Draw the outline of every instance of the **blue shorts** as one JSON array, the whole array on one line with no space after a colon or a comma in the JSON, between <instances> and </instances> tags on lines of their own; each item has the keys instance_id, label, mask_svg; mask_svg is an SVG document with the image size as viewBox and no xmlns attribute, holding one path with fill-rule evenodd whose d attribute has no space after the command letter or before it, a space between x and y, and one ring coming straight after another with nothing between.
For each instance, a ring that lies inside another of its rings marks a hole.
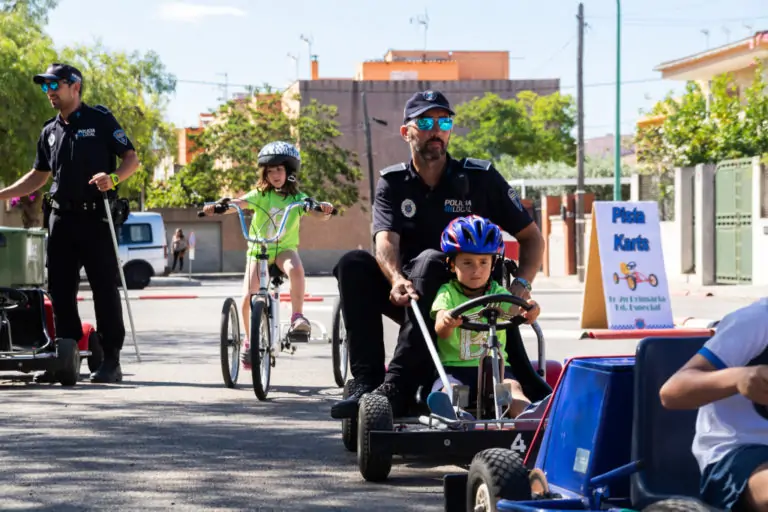
<instances>
[{"instance_id":1,"label":"blue shorts","mask_svg":"<svg viewBox=\"0 0 768 512\"><path fill-rule=\"evenodd\" d=\"M453 367L447 366L444 368L450 382L455 385L468 385L470 389L470 400L477 395L478 366L464 367ZM504 379L515 379L510 367L505 365L504 370ZM433 385L432 391L439 391L443 386L439 376Z\"/></svg>"},{"instance_id":2,"label":"blue shorts","mask_svg":"<svg viewBox=\"0 0 768 512\"><path fill-rule=\"evenodd\" d=\"M768 445L751 444L739 446L716 462L705 467L701 479L700 489L702 498L708 504L719 509L739 511L743 509L738 502L740 498L746 489L749 478L756 469L763 464L768 463Z\"/></svg>"}]
</instances>

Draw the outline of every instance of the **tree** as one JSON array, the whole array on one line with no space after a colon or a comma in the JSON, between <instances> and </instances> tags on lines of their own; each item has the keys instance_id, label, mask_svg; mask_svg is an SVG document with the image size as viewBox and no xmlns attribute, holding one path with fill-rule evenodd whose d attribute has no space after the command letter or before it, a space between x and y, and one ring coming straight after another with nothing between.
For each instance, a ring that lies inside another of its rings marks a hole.
<instances>
[{"instance_id":1,"label":"tree","mask_svg":"<svg viewBox=\"0 0 768 512\"><path fill-rule=\"evenodd\" d=\"M58 0L0 0L0 12L14 14L24 16L30 18L35 22L41 24L47 23L49 12L53 10L58 4Z\"/></svg>"},{"instance_id":2,"label":"tree","mask_svg":"<svg viewBox=\"0 0 768 512\"><path fill-rule=\"evenodd\" d=\"M491 92L456 107L456 119L457 131L452 142L452 154L458 158L466 156L497 161L503 154L512 157L517 165L526 165L544 161L564 162L570 164L575 162L575 142L571 134L575 123L573 98L555 93L548 96L541 96L529 91L523 91L515 98L503 99Z\"/></svg>"},{"instance_id":3,"label":"tree","mask_svg":"<svg viewBox=\"0 0 768 512\"><path fill-rule=\"evenodd\" d=\"M0 84L0 110L3 114L3 121L0 125L0 182L10 184L32 167L35 158L36 146L43 123L53 115L50 107L39 87L33 83L32 78L35 74L42 72L55 58L52 41L45 35L37 24L31 21L25 13L9 12L0 12Z\"/></svg>"},{"instance_id":4,"label":"tree","mask_svg":"<svg viewBox=\"0 0 768 512\"><path fill-rule=\"evenodd\" d=\"M166 156L170 155L175 143L173 127L163 119L170 95L175 89L175 78L166 71L157 54L151 51L143 55L139 53L109 52L98 42L91 46L77 46L63 50L60 59L77 67L83 74L83 101L91 105L103 104L113 113L135 146L141 165L134 175L120 187L120 196L136 198L145 193L146 189L152 182L154 170Z\"/></svg>"},{"instance_id":5,"label":"tree","mask_svg":"<svg viewBox=\"0 0 768 512\"><path fill-rule=\"evenodd\" d=\"M216 119L199 134L192 137L193 151L198 152L189 164L165 183L158 187L148 203L153 207L184 206L218 199L223 195L235 195L253 189L257 181L257 158L259 150L269 141L282 140L293 142L300 148L302 160L299 182L302 191L321 200L327 200L340 207L354 205L358 200L358 190L356 184L361 175L356 155L338 145L337 140L342 135L336 122L337 108L313 100L298 111L298 115L290 115L283 110L283 98L278 94L269 92L244 100L233 100L220 107L216 114ZM298 96L291 103L299 105Z\"/></svg>"}]
</instances>

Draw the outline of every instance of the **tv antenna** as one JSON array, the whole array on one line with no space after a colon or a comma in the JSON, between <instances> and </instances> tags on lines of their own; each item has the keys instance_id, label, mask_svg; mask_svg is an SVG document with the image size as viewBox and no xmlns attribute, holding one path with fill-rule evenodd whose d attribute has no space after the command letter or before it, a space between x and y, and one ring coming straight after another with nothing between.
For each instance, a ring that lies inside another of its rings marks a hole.
<instances>
[{"instance_id":1,"label":"tv antenna","mask_svg":"<svg viewBox=\"0 0 768 512\"><path fill-rule=\"evenodd\" d=\"M217 76L224 76L224 82L218 86L223 92L223 96L218 98L220 102L221 101L225 103L229 101L229 95L228 88L229 84L228 79L228 73L218 73Z\"/></svg>"},{"instance_id":2,"label":"tv antenna","mask_svg":"<svg viewBox=\"0 0 768 512\"><path fill-rule=\"evenodd\" d=\"M410 18L410 24L418 24L424 26L424 49L426 52L427 46L427 35L429 22L429 18L425 7L425 12L423 16L419 15Z\"/></svg>"},{"instance_id":3,"label":"tv antenna","mask_svg":"<svg viewBox=\"0 0 768 512\"><path fill-rule=\"evenodd\" d=\"M306 36L304 34L300 34L300 39L306 43L308 47L310 66L313 57L312 50L313 39L312 35Z\"/></svg>"},{"instance_id":4,"label":"tv antenna","mask_svg":"<svg viewBox=\"0 0 768 512\"><path fill-rule=\"evenodd\" d=\"M288 52L287 57L293 60L295 64L296 70L296 81L300 80L299 79L299 58L298 56Z\"/></svg>"},{"instance_id":5,"label":"tv antenna","mask_svg":"<svg viewBox=\"0 0 768 512\"><path fill-rule=\"evenodd\" d=\"M702 29L701 32L705 37L706 39L706 49L709 49L710 44L709 46L710 31L707 29Z\"/></svg>"}]
</instances>

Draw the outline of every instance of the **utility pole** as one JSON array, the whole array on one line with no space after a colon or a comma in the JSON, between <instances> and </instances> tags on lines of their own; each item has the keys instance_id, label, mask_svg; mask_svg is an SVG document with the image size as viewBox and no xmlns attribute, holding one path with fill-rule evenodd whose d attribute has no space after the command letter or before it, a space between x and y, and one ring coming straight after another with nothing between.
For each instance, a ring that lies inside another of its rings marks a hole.
<instances>
[{"instance_id":1,"label":"utility pole","mask_svg":"<svg viewBox=\"0 0 768 512\"><path fill-rule=\"evenodd\" d=\"M371 240L372 240L373 230L373 208L375 195L374 174L372 147L372 142L370 122L366 93L364 90L362 93L362 101L364 120L364 127L366 142L369 186L369 199L371 211ZM372 242L372 253L375 253L375 248Z\"/></svg>"},{"instance_id":2,"label":"utility pole","mask_svg":"<svg viewBox=\"0 0 768 512\"><path fill-rule=\"evenodd\" d=\"M577 16L578 22L577 78L577 181L575 206L576 210L576 235L577 239L576 252L576 265L579 282L584 282L585 275L584 234L585 234L584 207L584 106L583 70L584 48L584 3L579 3Z\"/></svg>"}]
</instances>

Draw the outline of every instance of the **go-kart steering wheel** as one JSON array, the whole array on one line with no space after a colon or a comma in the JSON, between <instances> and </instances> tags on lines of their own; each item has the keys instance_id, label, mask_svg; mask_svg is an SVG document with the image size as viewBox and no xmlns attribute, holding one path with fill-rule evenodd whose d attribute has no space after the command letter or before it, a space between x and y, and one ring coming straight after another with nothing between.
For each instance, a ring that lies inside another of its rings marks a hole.
<instances>
[{"instance_id":1,"label":"go-kart steering wheel","mask_svg":"<svg viewBox=\"0 0 768 512\"><path fill-rule=\"evenodd\" d=\"M515 305L529 312L534 307L523 299L514 295L506 294L492 294L478 297L470 300L460 306L449 311L450 315L455 318L461 317L463 321L459 328L475 331L489 331L492 324L498 329L505 329L517 325L513 320L520 316L517 312L513 313L490 306L495 303L505 303ZM464 315L465 312L479 306L486 306L482 310L468 315ZM478 322L479 318L486 318L488 323Z\"/></svg>"},{"instance_id":2,"label":"go-kart steering wheel","mask_svg":"<svg viewBox=\"0 0 768 512\"><path fill-rule=\"evenodd\" d=\"M10 310L25 306L28 302L28 298L26 294L16 289L12 288L0 287L0 310Z\"/></svg>"}]
</instances>

